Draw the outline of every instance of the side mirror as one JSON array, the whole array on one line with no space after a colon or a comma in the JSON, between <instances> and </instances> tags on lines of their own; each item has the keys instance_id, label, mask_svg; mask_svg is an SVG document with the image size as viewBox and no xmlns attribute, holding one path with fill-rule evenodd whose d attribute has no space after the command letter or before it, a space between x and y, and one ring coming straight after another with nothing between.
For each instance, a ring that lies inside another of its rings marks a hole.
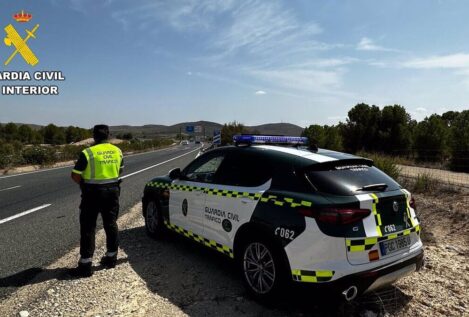
<instances>
[{"instance_id":1,"label":"side mirror","mask_svg":"<svg viewBox=\"0 0 469 317\"><path fill-rule=\"evenodd\" d=\"M171 170L170 170L169 174L169 178L172 180L178 179L182 176L180 168L175 168Z\"/></svg>"}]
</instances>

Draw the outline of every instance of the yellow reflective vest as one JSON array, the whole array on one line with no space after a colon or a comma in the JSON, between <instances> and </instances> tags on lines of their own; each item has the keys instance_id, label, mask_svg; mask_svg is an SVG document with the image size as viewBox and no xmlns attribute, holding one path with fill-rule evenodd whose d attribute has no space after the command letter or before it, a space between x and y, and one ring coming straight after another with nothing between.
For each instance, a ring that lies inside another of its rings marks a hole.
<instances>
[{"instance_id":1,"label":"yellow reflective vest","mask_svg":"<svg viewBox=\"0 0 469 317\"><path fill-rule=\"evenodd\" d=\"M117 147L109 143L101 143L103 144L98 144L85 149L82 152L86 158L88 163L85 170L81 174L82 177L85 184L106 184L118 182L121 165L123 156L121 150Z\"/></svg>"}]
</instances>

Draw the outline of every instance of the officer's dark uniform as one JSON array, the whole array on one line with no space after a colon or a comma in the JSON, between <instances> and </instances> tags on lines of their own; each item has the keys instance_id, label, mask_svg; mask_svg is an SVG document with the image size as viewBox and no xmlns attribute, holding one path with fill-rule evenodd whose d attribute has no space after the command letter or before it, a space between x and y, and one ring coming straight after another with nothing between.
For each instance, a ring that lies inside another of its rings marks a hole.
<instances>
[{"instance_id":1,"label":"officer's dark uniform","mask_svg":"<svg viewBox=\"0 0 469 317\"><path fill-rule=\"evenodd\" d=\"M81 257L75 275L89 276L93 273L91 272L92 259L95 249L95 233L97 217L100 212L101 214L106 235L107 249L106 255L102 258L101 263L109 267L114 267L116 263L118 247L118 230L117 221L119 210L120 181L119 177L123 164L123 157L120 149L106 141L109 131L107 126L101 125L94 128L94 132L95 140L97 144L82 151L72 173L81 176L80 186L82 193L82 198L80 206L80 231L81 235L80 244L80 253ZM98 137L100 128L106 136Z\"/></svg>"}]
</instances>

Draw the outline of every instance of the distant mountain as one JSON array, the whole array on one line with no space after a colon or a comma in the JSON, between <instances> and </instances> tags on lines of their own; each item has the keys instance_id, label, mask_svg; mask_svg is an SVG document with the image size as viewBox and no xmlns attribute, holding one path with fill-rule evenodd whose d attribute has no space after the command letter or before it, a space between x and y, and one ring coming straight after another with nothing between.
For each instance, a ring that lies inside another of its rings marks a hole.
<instances>
[{"instance_id":1,"label":"distant mountain","mask_svg":"<svg viewBox=\"0 0 469 317\"><path fill-rule=\"evenodd\" d=\"M124 126L111 126L110 129L112 134L114 135L126 133L132 133L134 137L150 137L158 135L174 135L181 132L185 134L186 126L202 126L204 131L204 132L196 134L201 135L212 136L215 129L220 131L223 125L218 123L206 121L198 121L196 122L184 122L168 126L164 125L154 125L132 126L122 125ZM247 130L253 133L256 132L261 134L284 135L298 136L302 134L303 128L293 124L287 123L271 123L255 126L246 126Z\"/></svg>"},{"instance_id":2,"label":"distant mountain","mask_svg":"<svg viewBox=\"0 0 469 317\"><path fill-rule=\"evenodd\" d=\"M151 124L139 126L124 125L112 126L110 128L111 133L114 137L119 134L130 133L135 137L151 138L157 136L173 136L181 132L185 134L186 126L202 126L204 131L201 133L197 133L197 135L201 135L212 136L215 129L220 131L223 125L215 122L205 121L197 121L195 122L184 122L171 125L165 125ZM269 123L255 126L246 126L247 130L252 133L256 133L274 135L284 135L299 136L303 130L303 127L288 123ZM34 129L39 129L44 126L33 124L26 124ZM25 123L17 123L18 126Z\"/></svg>"},{"instance_id":3,"label":"distant mountain","mask_svg":"<svg viewBox=\"0 0 469 317\"><path fill-rule=\"evenodd\" d=\"M112 134L115 135L125 133L131 133L137 137L150 137L158 135L174 135L180 133L185 133L186 126L201 126L205 129L205 135L209 136L213 135L214 130L221 130L222 125L217 123L206 121L199 121L195 122L185 122L172 125L169 126L165 125L154 125L132 126L122 125L124 126L111 126L110 129ZM204 134L202 131L201 135Z\"/></svg>"}]
</instances>

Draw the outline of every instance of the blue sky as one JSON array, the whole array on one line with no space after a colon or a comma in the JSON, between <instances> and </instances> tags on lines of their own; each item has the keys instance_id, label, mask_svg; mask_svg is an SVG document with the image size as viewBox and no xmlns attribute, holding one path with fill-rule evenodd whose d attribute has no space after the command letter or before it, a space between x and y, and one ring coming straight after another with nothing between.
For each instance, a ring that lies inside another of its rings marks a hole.
<instances>
[{"instance_id":1,"label":"blue sky","mask_svg":"<svg viewBox=\"0 0 469 317\"><path fill-rule=\"evenodd\" d=\"M87 127L100 122L111 124L165 124L204 119L223 123L235 120L251 125L272 122L289 122L304 126L315 123L332 125L345 118L348 110L359 101L381 106L395 103L404 105L414 118L421 120L429 113L469 109L469 24L467 18L469 3L465 1L372 1L255 0L249 1L219 0L41 0L2 1L0 5L0 20L2 28L11 22L24 37L24 29L40 24L36 39L31 39L29 44L41 62L33 69L17 57L6 68L2 63L12 51L0 42L0 70L62 70L67 80L60 85L60 96L0 96L0 122L14 122L70 124ZM34 15L29 24L17 24L10 16L23 9Z\"/></svg>"}]
</instances>

